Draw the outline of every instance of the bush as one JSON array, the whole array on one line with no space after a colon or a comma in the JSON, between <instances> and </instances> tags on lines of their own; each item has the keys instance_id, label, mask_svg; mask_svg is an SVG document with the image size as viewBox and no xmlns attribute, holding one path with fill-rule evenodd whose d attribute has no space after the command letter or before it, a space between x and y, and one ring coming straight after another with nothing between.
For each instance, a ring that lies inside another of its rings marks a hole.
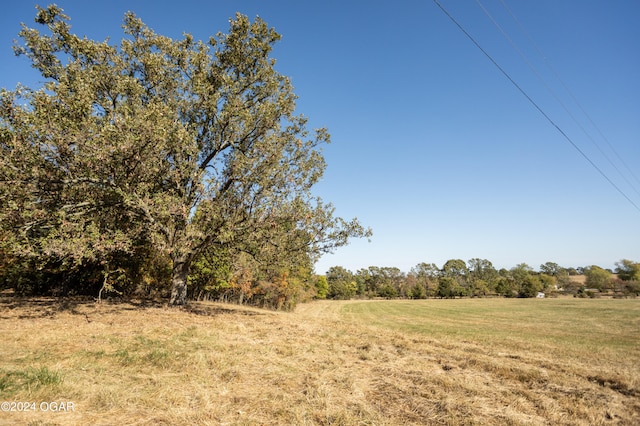
<instances>
[{"instance_id":1,"label":"bush","mask_svg":"<svg viewBox=\"0 0 640 426\"><path fill-rule=\"evenodd\" d=\"M626 295L639 296L640 296L640 281L626 281L625 284L624 291Z\"/></svg>"},{"instance_id":2,"label":"bush","mask_svg":"<svg viewBox=\"0 0 640 426\"><path fill-rule=\"evenodd\" d=\"M427 297L427 293L425 287L420 283L416 283L409 291L408 296L413 299L424 299Z\"/></svg>"},{"instance_id":3,"label":"bush","mask_svg":"<svg viewBox=\"0 0 640 426\"><path fill-rule=\"evenodd\" d=\"M398 297L398 293L397 289L390 284L384 284L380 289L378 293L380 297L389 298L394 298Z\"/></svg>"}]
</instances>

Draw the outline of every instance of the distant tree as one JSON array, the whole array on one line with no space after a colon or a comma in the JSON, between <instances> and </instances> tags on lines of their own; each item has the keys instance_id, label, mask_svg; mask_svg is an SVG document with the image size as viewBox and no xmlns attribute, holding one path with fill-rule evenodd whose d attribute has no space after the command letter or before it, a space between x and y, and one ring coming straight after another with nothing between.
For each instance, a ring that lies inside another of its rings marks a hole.
<instances>
[{"instance_id":1,"label":"distant tree","mask_svg":"<svg viewBox=\"0 0 640 426\"><path fill-rule=\"evenodd\" d=\"M556 289L557 284L557 280L556 276L549 275L544 273L542 273L537 276L539 280L542 285L542 291L547 292L551 291Z\"/></svg>"},{"instance_id":2,"label":"distant tree","mask_svg":"<svg viewBox=\"0 0 640 426\"><path fill-rule=\"evenodd\" d=\"M492 263L488 260L484 259L474 258L467 261L469 274L472 277L480 279L487 281L494 279L498 274Z\"/></svg>"},{"instance_id":3,"label":"distant tree","mask_svg":"<svg viewBox=\"0 0 640 426\"><path fill-rule=\"evenodd\" d=\"M533 275L529 274L523 280L519 282L518 297L522 297L526 298L535 297L543 288L543 284L540 280L538 276Z\"/></svg>"},{"instance_id":4,"label":"distant tree","mask_svg":"<svg viewBox=\"0 0 640 426\"><path fill-rule=\"evenodd\" d=\"M366 295L368 297L374 297L378 295L379 288L382 284L372 271L372 268L376 269L376 267L371 267L367 268L361 268L356 272L355 277L357 283L358 289L358 294L362 295Z\"/></svg>"},{"instance_id":5,"label":"distant tree","mask_svg":"<svg viewBox=\"0 0 640 426\"><path fill-rule=\"evenodd\" d=\"M523 272L529 274L533 272L534 272L533 268L527 264L525 263L520 263L510 270L515 273L519 272Z\"/></svg>"},{"instance_id":6,"label":"distant tree","mask_svg":"<svg viewBox=\"0 0 640 426\"><path fill-rule=\"evenodd\" d=\"M616 262L616 269L615 271L619 278L624 281L640 281L640 263L636 262L627 259L623 259L619 262Z\"/></svg>"},{"instance_id":7,"label":"distant tree","mask_svg":"<svg viewBox=\"0 0 640 426\"><path fill-rule=\"evenodd\" d=\"M439 268L435 264L422 262L411 269L408 276L414 278L417 284L424 288L425 293L425 297L435 296L437 289L437 283L440 272Z\"/></svg>"},{"instance_id":8,"label":"distant tree","mask_svg":"<svg viewBox=\"0 0 640 426\"><path fill-rule=\"evenodd\" d=\"M608 271L596 265L593 265L585 269L586 280L585 283L586 287L590 289L607 290L611 287L612 283L612 274Z\"/></svg>"},{"instance_id":9,"label":"distant tree","mask_svg":"<svg viewBox=\"0 0 640 426\"><path fill-rule=\"evenodd\" d=\"M538 284L533 282L537 280L530 279L533 273L533 269L525 263L521 263L512 268L509 272L509 275L513 281L514 286L518 296L521 297L532 297L533 288L537 288Z\"/></svg>"},{"instance_id":10,"label":"distant tree","mask_svg":"<svg viewBox=\"0 0 640 426\"><path fill-rule=\"evenodd\" d=\"M117 270L120 258L133 255L140 246L150 245L172 262L171 304L185 304L192 263L207 249L239 248L253 255L268 247L296 247L314 257L347 243L348 238L369 235L355 220L348 222L333 216L334 208L311 195L310 189L320 178L326 166L319 147L330 141L326 129L319 129L310 137L304 116L294 115L296 99L289 79L277 72L270 52L281 36L259 18L252 23L240 13L230 23L229 33L210 38L207 42L197 42L188 34L180 41L156 34L131 12L124 15L124 38L118 46L72 35L69 19L56 5L38 9L36 20L48 33L24 26L19 35L24 43L16 46L16 54L26 56L47 81L40 91L20 87L11 92L3 89L0 99L0 227L12 236L3 242L10 255L82 271L88 264L107 275Z\"/></svg>"},{"instance_id":11,"label":"distant tree","mask_svg":"<svg viewBox=\"0 0 640 426\"><path fill-rule=\"evenodd\" d=\"M466 295L468 292L468 276L469 272L466 263L460 259L449 259L443 266L441 270L441 276L451 278L455 281L454 291L455 295Z\"/></svg>"},{"instance_id":12,"label":"distant tree","mask_svg":"<svg viewBox=\"0 0 640 426\"><path fill-rule=\"evenodd\" d=\"M395 298L399 295L398 291L396 287L389 283L382 285L379 291L378 295L379 297L390 298Z\"/></svg>"},{"instance_id":13,"label":"distant tree","mask_svg":"<svg viewBox=\"0 0 640 426\"><path fill-rule=\"evenodd\" d=\"M624 287L623 290L625 294L635 296L640 296L640 280L632 280L624 281L620 280L624 283Z\"/></svg>"},{"instance_id":14,"label":"distant tree","mask_svg":"<svg viewBox=\"0 0 640 426\"><path fill-rule=\"evenodd\" d=\"M395 267L383 267L382 270L385 276L387 281L391 287L395 290L395 296L382 296L385 297L407 297L408 290L406 286L406 276L399 268Z\"/></svg>"},{"instance_id":15,"label":"distant tree","mask_svg":"<svg viewBox=\"0 0 640 426\"><path fill-rule=\"evenodd\" d=\"M460 277L465 277L468 273L468 269L466 264L463 260L459 259L450 259L442 266L441 273L443 276L455 278Z\"/></svg>"},{"instance_id":16,"label":"distant tree","mask_svg":"<svg viewBox=\"0 0 640 426\"><path fill-rule=\"evenodd\" d=\"M377 292L377 290L374 291L373 288L375 284L372 279L369 269L365 268L360 268L355 274L355 279L357 286L356 295L373 297Z\"/></svg>"},{"instance_id":17,"label":"distant tree","mask_svg":"<svg viewBox=\"0 0 640 426\"><path fill-rule=\"evenodd\" d=\"M491 291L485 280L479 279L473 279L469 289L470 291L470 296L482 297L488 295ZM493 283L497 285L497 280Z\"/></svg>"},{"instance_id":18,"label":"distant tree","mask_svg":"<svg viewBox=\"0 0 640 426\"><path fill-rule=\"evenodd\" d=\"M507 297L516 297L518 294L518 287L514 279L506 269L502 269L500 274L497 280L496 289L496 293L502 296Z\"/></svg>"},{"instance_id":19,"label":"distant tree","mask_svg":"<svg viewBox=\"0 0 640 426\"><path fill-rule=\"evenodd\" d=\"M568 274L569 275L571 276L580 275L576 268L570 267L566 269Z\"/></svg>"},{"instance_id":20,"label":"distant tree","mask_svg":"<svg viewBox=\"0 0 640 426\"><path fill-rule=\"evenodd\" d=\"M427 291L422 282L417 281L411 277L411 282L408 293L408 297L414 299L423 299L427 298Z\"/></svg>"},{"instance_id":21,"label":"distant tree","mask_svg":"<svg viewBox=\"0 0 640 426\"><path fill-rule=\"evenodd\" d=\"M557 284L559 288L563 293L567 294L571 294L575 295L583 284L581 281L571 278L572 276L568 274L564 275L560 275L557 280Z\"/></svg>"},{"instance_id":22,"label":"distant tree","mask_svg":"<svg viewBox=\"0 0 640 426\"><path fill-rule=\"evenodd\" d=\"M326 275L328 286L328 290L327 297L335 299L349 299L356 295L357 285L352 272L340 266L334 266L329 269Z\"/></svg>"},{"instance_id":23,"label":"distant tree","mask_svg":"<svg viewBox=\"0 0 640 426\"><path fill-rule=\"evenodd\" d=\"M438 281L437 296L441 298L454 298L456 295L456 290L457 284L454 278L446 276L442 276Z\"/></svg>"},{"instance_id":24,"label":"distant tree","mask_svg":"<svg viewBox=\"0 0 640 426\"><path fill-rule=\"evenodd\" d=\"M558 263L551 262L547 262L541 265L540 266L540 272L551 276L557 276L562 273L565 269L557 264Z\"/></svg>"},{"instance_id":25,"label":"distant tree","mask_svg":"<svg viewBox=\"0 0 640 426\"><path fill-rule=\"evenodd\" d=\"M367 269L361 269L356 275L356 281L364 285L365 293L371 297L389 297L406 296L405 277L404 273L398 267L385 267L371 266ZM389 289L394 288L393 292Z\"/></svg>"},{"instance_id":26,"label":"distant tree","mask_svg":"<svg viewBox=\"0 0 640 426\"><path fill-rule=\"evenodd\" d=\"M418 277L424 277L432 280L436 280L440 273L440 269L434 263L430 263L422 262L412 268L410 272L414 275Z\"/></svg>"},{"instance_id":27,"label":"distant tree","mask_svg":"<svg viewBox=\"0 0 640 426\"><path fill-rule=\"evenodd\" d=\"M468 272L469 290L472 296L484 296L494 291L497 284L498 273L490 261L485 259L473 258L468 261Z\"/></svg>"},{"instance_id":28,"label":"distant tree","mask_svg":"<svg viewBox=\"0 0 640 426\"><path fill-rule=\"evenodd\" d=\"M556 283L555 283L558 289L563 289L567 286L570 285L571 281L570 275L568 269L563 268L562 271L557 274L554 278L556 279Z\"/></svg>"}]
</instances>

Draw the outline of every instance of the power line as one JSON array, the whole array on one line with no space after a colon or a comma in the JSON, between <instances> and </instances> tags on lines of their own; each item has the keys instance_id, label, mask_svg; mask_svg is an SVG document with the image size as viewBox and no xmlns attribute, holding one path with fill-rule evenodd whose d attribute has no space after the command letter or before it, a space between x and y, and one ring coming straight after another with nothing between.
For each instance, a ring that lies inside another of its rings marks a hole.
<instances>
[{"instance_id":1,"label":"power line","mask_svg":"<svg viewBox=\"0 0 640 426\"><path fill-rule=\"evenodd\" d=\"M550 117L544 111L526 92L493 58L464 28L440 3L438 0L432 0L441 10L463 33L494 65L518 90L543 116L582 156L591 166L599 172L601 176L611 184L633 207L640 212L640 208L597 166Z\"/></svg>"},{"instance_id":2,"label":"power line","mask_svg":"<svg viewBox=\"0 0 640 426\"><path fill-rule=\"evenodd\" d=\"M535 42L524 26L509 7L504 0L500 0L501 4L517 24L521 31L527 38L538 54L540 55L555 77L561 84L565 90L600 136L606 142L610 149L632 177L640 184L640 179L634 173L617 151L592 118L581 104L565 82L539 47ZM584 129L570 113L569 113L574 120L597 147L603 155L633 189L640 196L640 191L629 181L611 161L595 141Z\"/></svg>"},{"instance_id":3,"label":"power line","mask_svg":"<svg viewBox=\"0 0 640 426\"><path fill-rule=\"evenodd\" d=\"M551 94L579 128L598 150L601 154L633 190L640 197L640 192L636 187L622 172L603 150L601 147L591 135L577 119L574 115L560 98L558 94L552 89L535 67L506 32L484 6L480 0L475 1L488 18L501 33L511 46L520 56L534 74ZM559 76L556 73L556 77L560 80ZM503 1L503 6L506 6ZM511 16L516 19L514 15ZM534 42L530 39L532 43Z\"/></svg>"}]
</instances>

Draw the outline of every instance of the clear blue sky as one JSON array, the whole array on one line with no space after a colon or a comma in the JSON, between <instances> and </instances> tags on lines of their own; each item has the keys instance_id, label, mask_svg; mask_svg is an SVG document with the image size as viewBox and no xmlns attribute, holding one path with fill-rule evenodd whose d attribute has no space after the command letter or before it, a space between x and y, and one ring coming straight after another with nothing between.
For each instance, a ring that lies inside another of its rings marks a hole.
<instances>
[{"instance_id":1,"label":"clear blue sky","mask_svg":"<svg viewBox=\"0 0 640 426\"><path fill-rule=\"evenodd\" d=\"M640 262L640 209L640 170L640 1L578 0L524 0L439 1L599 169L632 201L625 199L535 108L432 1L214 1L56 1L72 18L73 31L90 38L120 40L123 13L131 9L157 32L177 38L187 31L200 40L228 28L228 19L238 11L254 18L257 14L284 36L274 51L278 70L292 79L298 97L298 111L309 117L311 127L327 126L333 141L324 151L329 166L315 193L336 206L338 215L348 218L356 216L375 232L371 241L358 241L320 259L315 270L323 274L330 266L341 265L353 271L370 266L395 266L405 271L423 261L441 266L448 259L486 258L496 266L509 268L523 262L537 269L542 262L553 261L565 267L595 265L610 267L624 257ZM36 2L23 0L5 3L0 18L0 87L13 88L18 81L36 87L41 81L30 68L25 58L14 58L11 47L22 21L32 25ZM520 50L515 50L481 8L481 4ZM526 33L503 6L507 5ZM536 69L534 73L521 55Z\"/></svg>"}]
</instances>

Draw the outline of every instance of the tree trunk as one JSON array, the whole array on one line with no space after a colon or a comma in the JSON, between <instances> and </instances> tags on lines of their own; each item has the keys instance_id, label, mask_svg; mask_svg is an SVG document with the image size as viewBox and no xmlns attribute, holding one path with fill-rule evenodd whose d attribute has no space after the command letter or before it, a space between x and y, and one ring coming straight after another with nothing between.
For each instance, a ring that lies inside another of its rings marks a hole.
<instances>
[{"instance_id":1,"label":"tree trunk","mask_svg":"<svg viewBox=\"0 0 640 426\"><path fill-rule=\"evenodd\" d=\"M170 305L185 305L187 296L187 278L190 268L190 261L183 258L173 260L172 283L172 287Z\"/></svg>"}]
</instances>

